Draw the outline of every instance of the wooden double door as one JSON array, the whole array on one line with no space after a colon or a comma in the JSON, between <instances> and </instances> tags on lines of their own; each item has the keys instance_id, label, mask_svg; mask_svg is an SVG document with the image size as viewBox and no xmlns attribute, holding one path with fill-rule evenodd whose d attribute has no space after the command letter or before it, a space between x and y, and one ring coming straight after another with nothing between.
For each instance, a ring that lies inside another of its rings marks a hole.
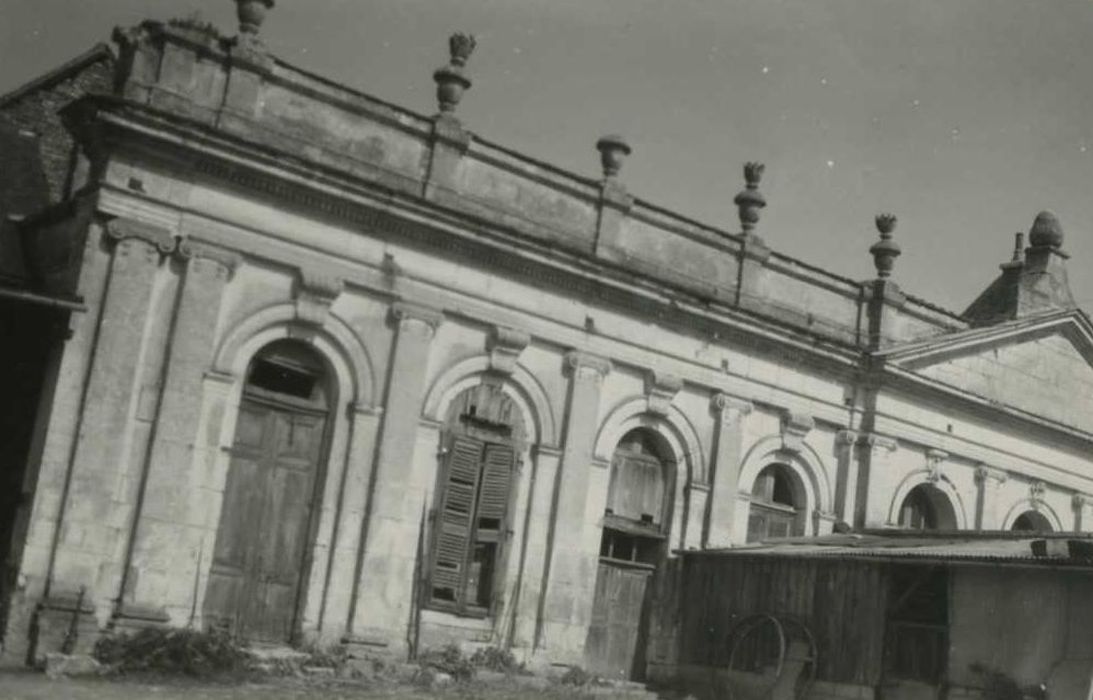
<instances>
[{"instance_id":1,"label":"wooden double door","mask_svg":"<svg viewBox=\"0 0 1093 700\"><path fill-rule=\"evenodd\" d=\"M293 640L304 581L308 568L315 494L324 439L326 413L246 396L241 403L203 612L208 626L225 628L234 634L254 641L287 642Z\"/></svg>"}]
</instances>

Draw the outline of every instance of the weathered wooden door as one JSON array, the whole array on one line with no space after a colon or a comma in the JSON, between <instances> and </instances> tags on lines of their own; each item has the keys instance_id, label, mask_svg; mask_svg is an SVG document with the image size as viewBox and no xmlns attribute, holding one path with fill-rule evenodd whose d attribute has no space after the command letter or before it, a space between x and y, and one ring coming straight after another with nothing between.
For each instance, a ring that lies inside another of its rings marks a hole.
<instances>
[{"instance_id":1,"label":"weathered wooden door","mask_svg":"<svg viewBox=\"0 0 1093 700\"><path fill-rule=\"evenodd\" d=\"M644 618L647 590L653 571L651 567L638 567L617 563L601 561L599 565L591 621L586 642L586 660L590 671L605 678L623 680L639 677L644 669Z\"/></svg>"},{"instance_id":2,"label":"weathered wooden door","mask_svg":"<svg viewBox=\"0 0 1093 700\"><path fill-rule=\"evenodd\" d=\"M254 640L286 642L293 636L309 538L313 495L323 439L325 418L323 414L246 397L241 403L204 608L208 624L224 626L238 635Z\"/></svg>"}]
</instances>

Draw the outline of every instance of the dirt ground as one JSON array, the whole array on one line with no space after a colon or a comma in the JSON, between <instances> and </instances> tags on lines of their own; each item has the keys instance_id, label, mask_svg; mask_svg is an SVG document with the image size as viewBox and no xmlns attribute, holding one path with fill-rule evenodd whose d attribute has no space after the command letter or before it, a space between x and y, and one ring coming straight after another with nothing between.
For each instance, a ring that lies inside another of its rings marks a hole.
<instances>
[{"instance_id":1,"label":"dirt ground","mask_svg":"<svg viewBox=\"0 0 1093 700\"><path fill-rule=\"evenodd\" d=\"M0 672L0 700L319 700L381 700L385 699L418 700L437 698L453 700L513 700L527 698L542 700L579 700L588 696L574 689L552 688L541 690L470 683L429 690L406 686L348 684L331 681L325 682L306 681L293 678L279 678L268 681L231 684L172 678L149 678L109 679L89 678L52 680L40 673L26 671Z\"/></svg>"}]
</instances>

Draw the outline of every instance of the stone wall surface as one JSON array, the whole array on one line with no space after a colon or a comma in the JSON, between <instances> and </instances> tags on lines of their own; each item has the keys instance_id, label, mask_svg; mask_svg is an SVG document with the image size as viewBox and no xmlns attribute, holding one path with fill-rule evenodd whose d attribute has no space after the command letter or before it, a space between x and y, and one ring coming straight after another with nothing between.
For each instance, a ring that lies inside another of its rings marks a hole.
<instances>
[{"instance_id":1,"label":"stone wall surface","mask_svg":"<svg viewBox=\"0 0 1093 700\"><path fill-rule=\"evenodd\" d=\"M296 638L397 655L450 642L509 645L532 664L582 664L593 605L612 455L624 433L641 427L663 445L672 470L665 558L654 584L649 660L666 668L675 662L677 550L743 544L760 470L779 463L793 476L798 522L806 536L830 533L839 519L856 526L894 526L902 499L918 484L932 485L952 500L958 528L1008 527L1025 508L1044 512L1061 528L1090 529L1088 434L1057 440L1055 426L1011 422L947 394L887 384L868 350L961 329L965 322L882 283L855 283L770 251L760 241L702 226L631 197L616 177L594 182L527 159L470 135L454 117L424 118L322 80L192 26L147 24L123 38L123 103L99 99L72 107L70 126L85 145L105 143L87 199L75 285L86 306L50 372L27 493L31 514L5 637L4 662L26 653L37 609L62 610L83 589L97 626L158 623L203 625L205 594L222 510L243 386L250 361L269 342L290 338L309 345L325 359L336 398L315 493ZM499 387L518 409L528 433L514 481L514 517L497 601L485 619L421 608L422 561L432 541L447 408L459 392L486 382ZM1086 431L1090 394L1077 392L1053 407L1041 380L1057 388L1087 380L1088 366L1071 346L1049 338L937 366L932 375L995 398L1018 395L1040 416ZM852 697L860 689L831 686L822 697Z\"/></svg>"}]
</instances>

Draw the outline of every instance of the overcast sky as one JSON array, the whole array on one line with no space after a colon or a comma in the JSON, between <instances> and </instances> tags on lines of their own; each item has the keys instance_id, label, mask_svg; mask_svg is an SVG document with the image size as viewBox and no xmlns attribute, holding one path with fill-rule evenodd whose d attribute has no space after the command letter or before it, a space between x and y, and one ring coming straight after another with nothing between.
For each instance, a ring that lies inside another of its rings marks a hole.
<instances>
[{"instance_id":1,"label":"overcast sky","mask_svg":"<svg viewBox=\"0 0 1093 700\"><path fill-rule=\"evenodd\" d=\"M589 176L599 175L594 142L603 132L623 132L635 148L621 175L633 194L708 223L738 229L732 197L742 186L742 162L757 159L768 165L762 189L769 202L758 230L773 248L856 279L874 275L867 249L876 237L874 213L891 210L900 220L896 235L904 251L893 276L905 290L960 311L987 285L1010 254L1014 231L1026 231L1039 209L1053 209L1064 224L1072 287L1084 307L1093 307L1093 195L1093 0L465 0L279 0L263 31L268 44L284 60L422 113L435 112L431 71L447 60L446 36L457 29L477 34L480 44L468 67L475 84L458 109L467 127L486 138ZM114 25L201 12L228 33L235 33L234 4L228 0L0 0L0 91L5 91L108 38Z\"/></svg>"}]
</instances>

